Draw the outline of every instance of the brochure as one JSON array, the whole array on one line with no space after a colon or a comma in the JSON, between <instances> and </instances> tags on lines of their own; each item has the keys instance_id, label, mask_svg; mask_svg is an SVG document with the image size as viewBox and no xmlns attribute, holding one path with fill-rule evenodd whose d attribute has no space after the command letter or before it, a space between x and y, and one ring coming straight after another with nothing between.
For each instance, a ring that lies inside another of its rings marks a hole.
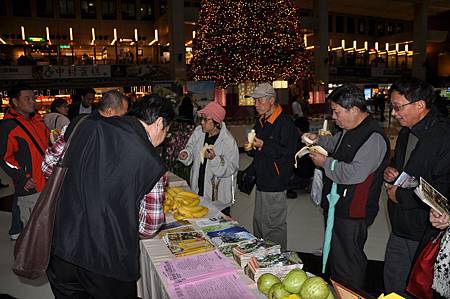
<instances>
[{"instance_id":1,"label":"brochure","mask_svg":"<svg viewBox=\"0 0 450 299\"><path fill-rule=\"evenodd\" d=\"M450 204L445 196L444 196L434 188L420 176L420 183L418 187L414 191L417 196L426 204L436 211L441 215L445 213L450 214Z\"/></svg>"}]
</instances>

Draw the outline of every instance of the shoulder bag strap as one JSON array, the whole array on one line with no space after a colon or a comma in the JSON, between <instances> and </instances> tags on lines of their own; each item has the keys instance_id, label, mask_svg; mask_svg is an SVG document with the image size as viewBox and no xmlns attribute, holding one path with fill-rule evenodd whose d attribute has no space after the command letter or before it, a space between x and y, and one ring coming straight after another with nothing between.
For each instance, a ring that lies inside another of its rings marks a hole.
<instances>
[{"instance_id":1,"label":"shoulder bag strap","mask_svg":"<svg viewBox=\"0 0 450 299\"><path fill-rule=\"evenodd\" d=\"M25 126L25 125L20 122L20 121L15 118L12 118L13 122L14 120L30 138L34 145L38 150L43 157L45 154L45 152L41 147L34 137L30 132Z\"/></svg>"},{"instance_id":2,"label":"shoulder bag strap","mask_svg":"<svg viewBox=\"0 0 450 299\"><path fill-rule=\"evenodd\" d=\"M64 148L60 156L59 164L60 163L61 163L64 158L65 153L68 148L69 147L73 136L79 126L89 115L89 114L86 115L80 118L78 122L76 123L74 128L70 134L70 135L66 143L65 144Z\"/></svg>"}]
</instances>

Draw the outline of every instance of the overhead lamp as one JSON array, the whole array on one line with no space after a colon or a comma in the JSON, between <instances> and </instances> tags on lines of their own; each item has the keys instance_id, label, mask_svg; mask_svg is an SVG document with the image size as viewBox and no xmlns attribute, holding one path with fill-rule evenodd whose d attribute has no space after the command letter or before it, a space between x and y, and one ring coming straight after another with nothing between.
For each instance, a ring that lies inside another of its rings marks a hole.
<instances>
[{"instance_id":1,"label":"overhead lamp","mask_svg":"<svg viewBox=\"0 0 450 299\"><path fill-rule=\"evenodd\" d=\"M403 51L408 52L409 48L408 44L405 44L405 50Z\"/></svg>"},{"instance_id":2,"label":"overhead lamp","mask_svg":"<svg viewBox=\"0 0 450 299\"><path fill-rule=\"evenodd\" d=\"M69 33L70 41L73 41L73 30L71 26L69 29Z\"/></svg>"},{"instance_id":3,"label":"overhead lamp","mask_svg":"<svg viewBox=\"0 0 450 299\"><path fill-rule=\"evenodd\" d=\"M117 41L117 30L115 27L113 30L113 34L114 38L111 43L111 45L114 45Z\"/></svg>"},{"instance_id":4,"label":"overhead lamp","mask_svg":"<svg viewBox=\"0 0 450 299\"><path fill-rule=\"evenodd\" d=\"M192 31L192 37L194 40L196 33L196 31Z\"/></svg>"},{"instance_id":5,"label":"overhead lamp","mask_svg":"<svg viewBox=\"0 0 450 299\"><path fill-rule=\"evenodd\" d=\"M22 40L25 41L26 39L25 33L25 29L24 26L21 26L21 32Z\"/></svg>"},{"instance_id":6,"label":"overhead lamp","mask_svg":"<svg viewBox=\"0 0 450 299\"><path fill-rule=\"evenodd\" d=\"M356 49L357 49L357 42L355 39L353 42L353 48Z\"/></svg>"},{"instance_id":7,"label":"overhead lamp","mask_svg":"<svg viewBox=\"0 0 450 299\"><path fill-rule=\"evenodd\" d=\"M96 38L95 33L95 29L93 26L91 30L92 34L92 38L91 45L94 45L95 43Z\"/></svg>"},{"instance_id":8,"label":"overhead lamp","mask_svg":"<svg viewBox=\"0 0 450 299\"><path fill-rule=\"evenodd\" d=\"M6 44L6 43L0 36L0 41L2 44Z\"/></svg>"},{"instance_id":9,"label":"overhead lamp","mask_svg":"<svg viewBox=\"0 0 450 299\"><path fill-rule=\"evenodd\" d=\"M378 51L378 42L375 42L375 50Z\"/></svg>"},{"instance_id":10,"label":"overhead lamp","mask_svg":"<svg viewBox=\"0 0 450 299\"><path fill-rule=\"evenodd\" d=\"M343 40L345 39L341 40L341 45L342 49L345 49L345 40Z\"/></svg>"},{"instance_id":11,"label":"overhead lamp","mask_svg":"<svg viewBox=\"0 0 450 299\"><path fill-rule=\"evenodd\" d=\"M46 38L49 44L51 44L50 35L49 27L46 27Z\"/></svg>"},{"instance_id":12,"label":"overhead lamp","mask_svg":"<svg viewBox=\"0 0 450 299\"><path fill-rule=\"evenodd\" d=\"M154 37L155 35L154 39L147 45L152 45L157 42L158 42L159 38L158 40L158 30L156 29L155 29L154 33L155 31Z\"/></svg>"},{"instance_id":13,"label":"overhead lamp","mask_svg":"<svg viewBox=\"0 0 450 299\"><path fill-rule=\"evenodd\" d=\"M388 53L389 49L389 43L385 43L385 49Z\"/></svg>"},{"instance_id":14,"label":"overhead lamp","mask_svg":"<svg viewBox=\"0 0 450 299\"><path fill-rule=\"evenodd\" d=\"M138 30L136 27L134 30L134 36L136 43L138 40Z\"/></svg>"},{"instance_id":15,"label":"overhead lamp","mask_svg":"<svg viewBox=\"0 0 450 299\"><path fill-rule=\"evenodd\" d=\"M398 52L399 52L399 43L396 43L395 46L395 51Z\"/></svg>"},{"instance_id":16,"label":"overhead lamp","mask_svg":"<svg viewBox=\"0 0 450 299\"><path fill-rule=\"evenodd\" d=\"M365 41L364 44L364 48L367 52L368 48L368 41Z\"/></svg>"}]
</instances>

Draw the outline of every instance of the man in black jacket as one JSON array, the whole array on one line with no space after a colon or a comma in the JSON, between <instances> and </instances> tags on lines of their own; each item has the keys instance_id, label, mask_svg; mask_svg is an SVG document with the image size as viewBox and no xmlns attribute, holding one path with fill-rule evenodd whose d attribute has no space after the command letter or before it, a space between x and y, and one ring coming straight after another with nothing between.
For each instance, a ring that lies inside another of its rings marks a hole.
<instances>
[{"instance_id":1,"label":"man in black jacket","mask_svg":"<svg viewBox=\"0 0 450 299\"><path fill-rule=\"evenodd\" d=\"M68 117L71 121L73 119L77 116L81 114L88 114L95 110L94 106L95 96L95 90L92 88L86 88L78 90L76 96L79 97L79 101L74 102L69 106Z\"/></svg>"},{"instance_id":2,"label":"man in black jacket","mask_svg":"<svg viewBox=\"0 0 450 299\"><path fill-rule=\"evenodd\" d=\"M293 169L294 156L298 138L298 134L292 121L282 110L281 106L277 104L275 91L270 83L263 83L258 85L250 96L255 99L255 106L257 111L260 116L255 126L256 137L253 146L257 149L251 152L254 157L253 165L256 176L256 196L253 224L254 236L262 238L272 241L281 245L281 249L285 251L287 247L287 203L286 192Z\"/></svg>"},{"instance_id":3,"label":"man in black jacket","mask_svg":"<svg viewBox=\"0 0 450 299\"><path fill-rule=\"evenodd\" d=\"M398 121L402 127L399 133L393 159L390 167L386 168L384 175L385 185L389 199L388 208L392 231L386 248L384 270L384 284L387 293L394 292L404 296L408 275L419 243L427 229L429 209L414 193L412 189L404 189L394 185L396 178L403 172L418 179L422 177L447 198L450 194L450 125L448 120L441 117L437 111L431 107L434 95L432 86L416 78L401 79L390 87L390 97L392 114Z\"/></svg>"},{"instance_id":4,"label":"man in black jacket","mask_svg":"<svg viewBox=\"0 0 450 299\"><path fill-rule=\"evenodd\" d=\"M72 133L72 141L65 155L64 163L68 170L59 196L54 229L52 255L47 273L55 298L136 298L136 282L140 275L139 263L138 213L140 200L152 189L154 185L167 170L155 147L163 142L175 113L169 101L158 96L149 96L143 98L126 117L103 117L98 113L85 117L77 130Z\"/></svg>"}]
</instances>

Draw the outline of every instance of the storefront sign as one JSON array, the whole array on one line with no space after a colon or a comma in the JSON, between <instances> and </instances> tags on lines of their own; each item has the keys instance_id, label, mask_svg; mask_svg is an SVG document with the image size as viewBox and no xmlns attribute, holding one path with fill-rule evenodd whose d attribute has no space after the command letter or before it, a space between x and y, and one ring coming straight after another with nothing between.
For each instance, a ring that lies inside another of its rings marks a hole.
<instances>
[{"instance_id":1,"label":"storefront sign","mask_svg":"<svg viewBox=\"0 0 450 299\"><path fill-rule=\"evenodd\" d=\"M21 80L32 79L32 66L0 66L0 80L14 80L19 79Z\"/></svg>"},{"instance_id":2,"label":"storefront sign","mask_svg":"<svg viewBox=\"0 0 450 299\"><path fill-rule=\"evenodd\" d=\"M45 38L41 37L28 37L28 41L31 42L44 42L46 41Z\"/></svg>"},{"instance_id":3,"label":"storefront sign","mask_svg":"<svg viewBox=\"0 0 450 299\"><path fill-rule=\"evenodd\" d=\"M55 79L78 78L104 78L111 77L111 65L78 65L76 66L43 66L40 73L40 78L45 79Z\"/></svg>"}]
</instances>

